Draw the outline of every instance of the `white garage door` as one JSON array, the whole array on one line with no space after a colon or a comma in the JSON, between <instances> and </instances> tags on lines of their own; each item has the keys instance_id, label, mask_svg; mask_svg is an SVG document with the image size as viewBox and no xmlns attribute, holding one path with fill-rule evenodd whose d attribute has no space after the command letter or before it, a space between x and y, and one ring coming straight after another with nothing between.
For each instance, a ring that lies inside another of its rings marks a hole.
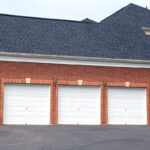
<instances>
[{"instance_id":1,"label":"white garage door","mask_svg":"<svg viewBox=\"0 0 150 150\"><path fill-rule=\"evenodd\" d=\"M61 124L81 124L88 125L93 124L91 125L96 125L100 124L100 87L92 86L67 86L63 85L65 86L59 86L58 97L58 123Z\"/></svg>"},{"instance_id":2,"label":"white garage door","mask_svg":"<svg viewBox=\"0 0 150 150\"><path fill-rule=\"evenodd\" d=\"M133 124L138 125L142 125L147 124L147 120L146 101L146 88L135 88L117 87L109 87L108 90L108 124L127 124L131 125Z\"/></svg>"},{"instance_id":3,"label":"white garage door","mask_svg":"<svg viewBox=\"0 0 150 150\"><path fill-rule=\"evenodd\" d=\"M48 85L27 84L5 84L4 89L4 124L29 124L42 125L46 125L50 124L50 86Z\"/></svg>"}]
</instances>

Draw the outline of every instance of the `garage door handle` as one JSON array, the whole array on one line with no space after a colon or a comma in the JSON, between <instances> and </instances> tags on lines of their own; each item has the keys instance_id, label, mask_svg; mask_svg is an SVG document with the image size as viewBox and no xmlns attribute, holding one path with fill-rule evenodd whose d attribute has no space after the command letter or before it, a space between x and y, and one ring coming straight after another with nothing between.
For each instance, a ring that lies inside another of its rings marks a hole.
<instances>
[{"instance_id":1,"label":"garage door handle","mask_svg":"<svg viewBox=\"0 0 150 150\"><path fill-rule=\"evenodd\" d=\"M78 111L81 109L77 108Z\"/></svg>"},{"instance_id":2,"label":"garage door handle","mask_svg":"<svg viewBox=\"0 0 150 150\"><path fill-rule=\"evenodd\" d=\"M26 110L28 110L28 107L26 107Z\"/></svg>"}]
</instances>

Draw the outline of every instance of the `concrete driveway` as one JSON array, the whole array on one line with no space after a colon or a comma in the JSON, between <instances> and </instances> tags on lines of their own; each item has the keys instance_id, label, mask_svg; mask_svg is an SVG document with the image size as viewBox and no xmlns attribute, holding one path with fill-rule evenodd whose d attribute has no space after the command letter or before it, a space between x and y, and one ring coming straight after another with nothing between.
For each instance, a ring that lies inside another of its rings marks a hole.
<instances>
[{"instance_id":1,"label":"concrete driveway","mask_svg":"<svg viewBox=\"0 0 150 150\"><path fill-rule=\"evenodd\" d=\"M150 126L0 126L0 150L128 150L126 149L132 150L150 150Z\"/></svg>"}]
</instances>

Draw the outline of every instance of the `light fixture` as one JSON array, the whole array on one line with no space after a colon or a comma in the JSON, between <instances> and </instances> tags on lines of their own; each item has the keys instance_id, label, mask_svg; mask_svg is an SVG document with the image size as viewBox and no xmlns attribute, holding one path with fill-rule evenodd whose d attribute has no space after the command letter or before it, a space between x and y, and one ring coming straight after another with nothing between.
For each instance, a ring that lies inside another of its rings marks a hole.
<instances>
[{"instance_id":1,"label":"light fixture","mask_svg":"<svg viewBox=\"0 0 150 150\"><path fill-rule=\"evenodd\" d=\"M57 78L55 76L53 79L53 84L57 84Z\"/></svg>"},{"instance_id":2,"label":"light fixture","mask_svg":"<svg viewBox=\"0 0 150 150\"><path fill-rule=\"evenodd\" d=\"M103 85L104 86L108 85L107 84L106 78L105 80L104 78Z\"/></svg>"}]
</instances>

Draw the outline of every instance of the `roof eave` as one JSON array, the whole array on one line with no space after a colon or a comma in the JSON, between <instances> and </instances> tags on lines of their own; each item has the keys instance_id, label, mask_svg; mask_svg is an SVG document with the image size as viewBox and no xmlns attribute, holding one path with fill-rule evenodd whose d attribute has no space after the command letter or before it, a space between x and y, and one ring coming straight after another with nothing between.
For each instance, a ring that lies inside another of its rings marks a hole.
<instances>
[{"instance_id":1,"label":"roof eave","mask_svg":"<svg viewBox=\"0 0 150 150\"><path fill-rule=\"evenodd\" d=\"M16 53L0 52L0 56L14 57L18 57L33 58L51 59L67 60L83 61L87 61L100 62L106 62L121 63L132 63L137 64L135 63L140 64L150 64L150 60L142 60L130 59L126 59L110 58L105 58L89 57L74 56L70 56L56 55L49 55L37 54L17 53Z\"/></svg>"}]
</instances>

